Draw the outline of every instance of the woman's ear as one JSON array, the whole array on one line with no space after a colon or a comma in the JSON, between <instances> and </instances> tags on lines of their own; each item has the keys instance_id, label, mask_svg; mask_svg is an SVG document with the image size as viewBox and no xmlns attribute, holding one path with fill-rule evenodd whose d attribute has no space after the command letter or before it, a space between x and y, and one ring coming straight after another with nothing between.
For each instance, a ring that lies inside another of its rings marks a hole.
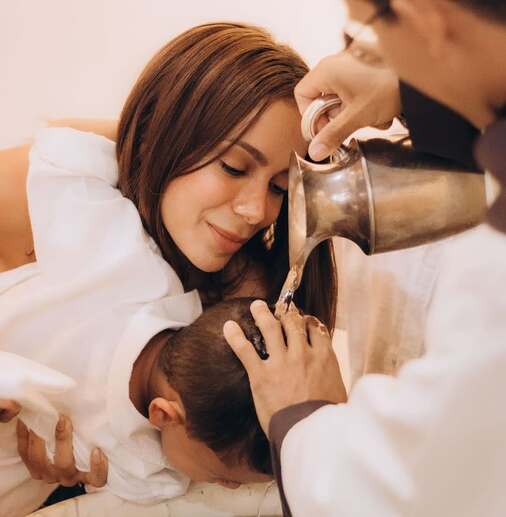
<instances>
[{"instance_id":1,"label":"woman's ear","mask_svg":"<svg viewBox=\"0 0 506 517\"><path fill-rule=\"evenodd\" d=\"M168 425L172 425L176 426L185 424L185 414L182 405L177 401L165 399L161 397L157 397L151 401L148 410L148 416L150 423L160 430Z\"/></svg>"},{"instance_id":2,"label":"woman's ear","mask_svg":"<svg viewBox=\"0 0 506 517\"><path fill-rule=\"evenodd\" d=\"M405 26L416 33L418 37L425 41L426 47L433 58L443 58L450 36L450 29L448 17L449 13L444 3L439 0L391 0L391 6L400 22L405 24Z\"/></svg>"}]
</instances>

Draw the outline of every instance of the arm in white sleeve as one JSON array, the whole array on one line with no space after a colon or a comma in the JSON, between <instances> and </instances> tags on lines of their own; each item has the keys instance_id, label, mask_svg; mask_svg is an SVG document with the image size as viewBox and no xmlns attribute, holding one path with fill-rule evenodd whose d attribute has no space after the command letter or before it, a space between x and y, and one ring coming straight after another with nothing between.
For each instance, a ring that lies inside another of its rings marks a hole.
<instances>
[{"instance_id":1,"label":"arm in white sleeve","mask_svg":"<svg viewBox=\"0 0 506 517\"><path fill-rule=\"evenodd\" d=\"M428 353L425 357L407 364L396 378L379 375L368 375L357 381L347 404L322 406L304 418L283 425L297 410L296 405L277 414L271 423L270 435L274 442L273 449L279 451L283 488L293 516L390 516L435 517L506 516L506 444L506 413L504 401L506 390L506 265L506 239L502 234L485 227L459 239L445 258L431 308L427 334ZM281 437L275 438L276 430L284 427Z\"/></svg>"},{"instance_id":2,"label":"arm in white sleeve","mask_svg":"<svg viewBox=\"0 0 506 517\"><path fill-rule=\"evenodd\" d=\"M36 425L39 430L49 436L53 437L53 430L58 420L57 401L62 394L70 391L76 387L76 383L73 379L59 371L45 365L22 356L0 350L0 398L13 400L19 403L21 407L19 418L25 422L30 428Z\"/></svg>"}]
</instances>

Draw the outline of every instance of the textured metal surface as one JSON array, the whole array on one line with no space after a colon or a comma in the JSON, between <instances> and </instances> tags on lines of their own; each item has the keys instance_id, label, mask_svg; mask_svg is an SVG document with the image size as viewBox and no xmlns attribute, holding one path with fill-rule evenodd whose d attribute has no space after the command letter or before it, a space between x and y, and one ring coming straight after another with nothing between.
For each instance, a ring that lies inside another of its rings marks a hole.
<instances>
[{"instance_id":1,"label":"textured metal surface","mask_svg":"<svg viewBox=\"0 0 506 517\"><path fill-rule=\"evenodd\" d=\"M290 282L290 289L296 289L300 283L304 265L311 251L322 241L334 236L344 237L354 242L367 254L377 253L407 248L447 237L472 227L483 221L486 210L484 174L465 169L450 161L415 151L409 139L404 135L385 139L373 139L361 142L355 140L347 147L343 146L328 164L314 164L293 153L289 169L289 245L291 276L296 275L295 281ZM322 97L308 112L311 116L302 124L314 129L315 120L324 112L326 99ZM335 99L327 101L327 109L336 106Z\"/></svg>"}]
</instances>

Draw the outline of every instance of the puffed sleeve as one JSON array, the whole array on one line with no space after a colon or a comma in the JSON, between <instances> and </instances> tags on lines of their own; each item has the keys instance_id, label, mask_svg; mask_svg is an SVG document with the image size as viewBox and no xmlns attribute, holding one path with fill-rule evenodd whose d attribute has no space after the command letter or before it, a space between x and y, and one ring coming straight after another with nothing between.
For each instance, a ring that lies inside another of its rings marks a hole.
<instances>
[{"instance_id":1,"label":"puffed sleeve","mask_svg":"<svg viewBox=\"0 0 506 517\"><path fill-rule=\"evenodd\" d=\"M53 273L64 278L77 275L84 270L110 269L111 264L117 264L120 268L125 256L130 260L140 253L146 266L146 260L159 261L154 244L144 231L139 214L131 201L123 197L117 188L118 172L114 142L97 135L64 128L47 128L39 131L31 150L27 190L30 216L38 265L46 273ZM153 256L146 258L151 248Z\"/></svg>"}]
</instances>

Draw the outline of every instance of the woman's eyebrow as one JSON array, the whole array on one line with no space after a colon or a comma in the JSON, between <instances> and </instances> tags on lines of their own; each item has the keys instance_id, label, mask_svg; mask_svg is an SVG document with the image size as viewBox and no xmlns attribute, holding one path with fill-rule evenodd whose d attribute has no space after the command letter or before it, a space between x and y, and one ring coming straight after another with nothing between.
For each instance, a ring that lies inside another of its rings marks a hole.
<instances>
[{"instance_id":1,"label":"woman's eyebrow","mask_svg":"<svg viewBox=\"0 0 506 517\"><path fill-rule=\"evenodd\" d=\"M234 145L238 145L249 153L259 164L263 166L267 166L269 162L266 156L257 148L246 142L240 140L235 142L234 141Z\"/></svg>"}]
</instances>

